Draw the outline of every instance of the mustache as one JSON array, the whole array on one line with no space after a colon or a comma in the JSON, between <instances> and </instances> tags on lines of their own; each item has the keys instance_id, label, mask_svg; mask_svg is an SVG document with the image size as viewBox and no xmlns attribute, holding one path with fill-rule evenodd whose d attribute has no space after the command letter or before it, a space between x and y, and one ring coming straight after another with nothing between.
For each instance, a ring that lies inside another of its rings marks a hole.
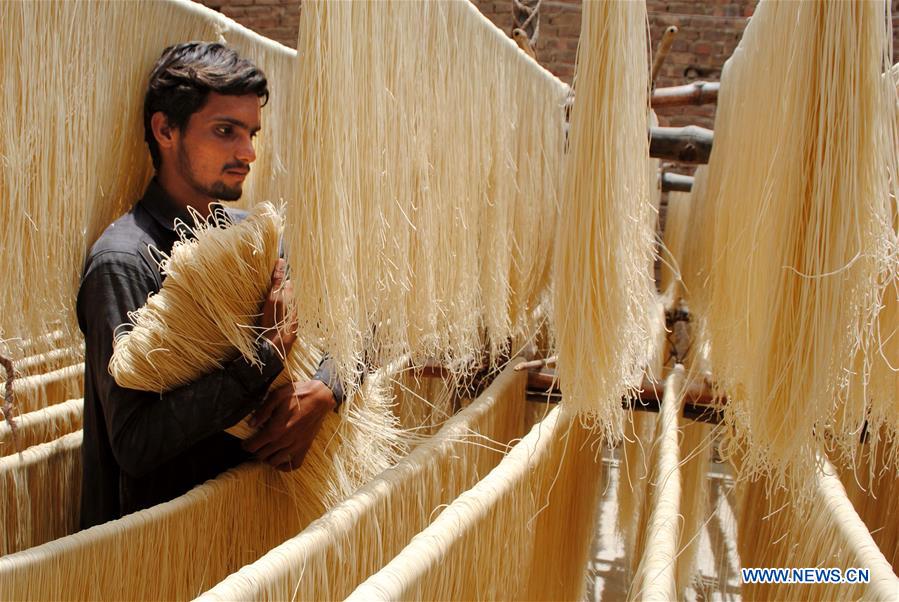
<instances>
[{"instance_id":1,"label":"mustache","mask_svg":"<svg viewBox=\"0 0 899 602\"><path fill-rule=\"evenodd\" d=\"M246 171L248 174L250 170L250 166L248 163L240 162L233 162L225 165L222 170L223 172L231 170Z\"/></svg>"}]
</instances>

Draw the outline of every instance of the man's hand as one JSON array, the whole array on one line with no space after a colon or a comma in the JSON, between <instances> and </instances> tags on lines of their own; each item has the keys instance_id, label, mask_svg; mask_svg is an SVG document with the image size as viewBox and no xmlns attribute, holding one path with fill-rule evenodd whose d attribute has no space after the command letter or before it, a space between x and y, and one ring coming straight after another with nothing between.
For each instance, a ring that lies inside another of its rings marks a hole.
<instances>
[{"instance_id":1,"label":"man's hand","mask_svg":"<svg viewBox=\"0 0 899 602\"><path fill-rule=\"evenodd\" d=\"M273 270L270 291L263 306L260 326L265 329L264 336L276 347L285 359L296 339L296 316L288 313L293 297L292 282L286 278L286 260L278 259Z\"/></svg>"},{"instance_id":2,"label":"man's hand","mask_svg":"<svg viewBox=\"0 0 899 602\"><path fill-rule=\"evenodd\" d=\"M285 385L270 392L263 404L253 415L250 421L251 426L261 427L258 432L243 442L243 448L259 459L282 471L290 471L300 466L325 417L336 405L333 395L325 383L315 380Z\"/></svg>"}]
</instances>

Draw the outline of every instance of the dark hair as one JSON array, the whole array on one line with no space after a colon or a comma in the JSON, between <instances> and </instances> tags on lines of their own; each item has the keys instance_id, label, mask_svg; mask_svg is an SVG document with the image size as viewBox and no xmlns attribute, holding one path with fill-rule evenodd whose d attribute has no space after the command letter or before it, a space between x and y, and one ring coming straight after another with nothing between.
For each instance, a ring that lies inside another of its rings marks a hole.
<instances>
[{"instance_id":1,"label":"dark hair","mask_svg":"<svg viewBox=\"0 0 899 602\"><path fill-rule=\"evenodd\" d=\"M265 74L252 62L239 56L235 51L219 43L190 42L170 46L164 50L151 72L144 103L144 116L145 136L156 170L160 166L161 158L157 142L152 132L151 119L154 113L161 112L165 114L171 126L181 129L185 127L191 115L203 108L210 92L228 95L241 95L254 93L263 100L263 106L267 103L269 95Z\"/></svg>"}]
</instances>

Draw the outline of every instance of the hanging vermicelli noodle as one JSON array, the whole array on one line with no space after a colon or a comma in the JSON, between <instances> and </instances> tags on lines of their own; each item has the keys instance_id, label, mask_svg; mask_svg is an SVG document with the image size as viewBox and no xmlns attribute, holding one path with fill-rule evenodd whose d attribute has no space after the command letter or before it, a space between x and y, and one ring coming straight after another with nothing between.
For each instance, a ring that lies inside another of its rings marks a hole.
<instances>
[{"instance_id":1,"label":"hanging vermicelli noodle","mask_svg":"<svg viewBox=\"0 0 899 602\"><path fill-rule=\"evenodd\" d=\"M433 437L426 440L395 466L379 475L295 537L274 549L255 563L230 576L203 596L203 600L316 599L344 599L362 581L399 553L414 535L426 527L441 504L448 503L483 477L500 461L505 444L522 434L525 375L508 367L473 403L449 420ZM341 570L333 570L339 563Z\"/></svg>"},{"instance_id":2,"label":"hanging vermicelli noodle","mask_svg":"<svg viewBox=\"0 0 899 602\"><path fill-rule=\"evenodd\" d=\"M28 376L45 373L67 366L80 363L83 359L83 345L79 344L66 347L55 348L41 353L29 355L18 360L13 360L17 377Z\"/></svg>"},{"instance_id":3,"label":"hanging vermicelli noodle","mask_svg":"<svg viewBox=\"0 0 899 602\"><path fill-rule=\"evenodd\" d=\"M494 360L509 350L509 338L532 327L530 317L546 291L558 201L558 181L564 142L563 107L567 86L538 66L468 2L306 2L301 15L298 48L303 60L298 63L294 93L300 116L294 189L287 197L304 201L287 205L285 244L290 256L307 258L303 295L297 297L300 331L322 336L323 346L333 354L347 383L365 362L376 365L408 353L414 366L432 358L457 372L466 372L485 347ZM358 40L377 40L377 44L359 44Z\"/></svg>"},{"instance_id":4,"label":"hanging vermicelli noodle","mask_svg":"<svg viewBox=\"0 0 899 602\"><path fill-rule=\"evenodd\" d=\"M260 464L245 464L168 502L0 560L0 599L183 599L197 595L300 531L324 510L307 496L304 485ZM212 592L226 591L225 599L260 599L263 583L270 582L274 598L288 598L298 591L300 599L344 597L363 578L396 552L429 520L433 511L457 492L473 484L498 462L503 444L521 433L525 374L508 371L466 410L454 417L434 439L421 445L410 456L292 540L277 548L260 561L265 568L247 584L251 590L234 589L229 585L256 565L250 565ZM306 564L305 553L290 561L292 541L317 559ZM371 545L382 537L384 549ZM288 572L283 578L271 566ZM398 515L410 522L394 521ZM156 560L147 563L148 553Z\"/></svg>"},{"instance_id":5,"label":"hanging vermicelli noodle","mask_svg":"<svg viewBox=\"0 0 899 602\"><path fill-rule=\"evenodd\" d=\"M82 428L83 398L78 398L59 403L40 410L16 416L15 423L17 428L16 437L16 442L22 450L29 447L54 440ZM15 454L12 430L7 422L0 422L0 457Z\"/></svg>"},{"instance_id":6,"label":"hanging vermicelli noodle","mask_svg":"<svg viewBox=\"0 0 899 602\"><path fill-rule=\"evenodd\" d=\"M899 498L899 475L889 460L897 452L882 445L871 447L863 444L863 448L851 466L839 468L840 480L854 508L870 532L878 547L895 572L899 573L899 523L896 519L896 509Z\"/></svg>"},{"instance_id":7,"label":"hanging vermicelli noodle","mask_svg":"<svg viewBox=\"0 0 899 602\"><path fill-rule=\"evenodd\" d=\"M666 305L673 306L683 295L683 287L681 283L681 268L687 236L691 204L691 194L687 192L669 191L663 237L663 249L661 253L661 268L659 290L666 299Z\"/></svg>"},{"instance_id":8,"label":"hanging vermicelli noodle","mask_svg":"<svg viewBox=\"0 0 899 602\"><path fill-rule=\"evenodd\" d=\"M679 267L680 276L693 321L694 341L702 330L703 323L696 322L708 315L709 275L713 261L715 236L714 231L716 204L714 199L707 197L707 189L708 167L704 165L696 169L691 190L682 250L682 257Z\"/></svg>"},{"instance_id":9,"label":"hanging vermicelli noodle","mask_svg":"<svg viewBox=\"0 0 899 602\"><path fill-rule=\"evenodd\" d=\"M624 431L618 401L635 374L640 375L646 362L654 293L654 280L650 272L654 237L654 214L649 200L647 122L648 70L646 48L646 8L643 2L588 2L584 6L577 70L577 95L572 112L562 209L555 248L553 311L558 355L558 371L565 402L601 427L607 437L618 440Z\"/></svg>"},{"instance_id":10,"label":"hanging vermicelli noodle","mask_svg":"<svg viewBox=\"0 0 899 602\"><path fill-rule=\"evenodd\" d=\"M616 491L617 501L616 526L623 542L625 558L630 560L626 567L628 578L635 572L639 559L637 552L638 539L647 519L649 504L645 501L649 480L651 443L656 429L657 414L641 410L628 413L624 425L624 435L619 447L619 472ZM657 298L656 319L652 326L652 350L648 355L653 361L647 365L645 376L651 379L662 380L666 361L669 354L665 325L665 309ZM662 388L652 390L658 399L663 393Z\"/></svg>"},{"instance_id":11,"label":"hanging vermicelli noodle","mask_svg":"<svg viewBox=\"0 0 899 602\"><path fill-rule=\"evenodd\" d=\"M887 2L762 2L758 5L738 47L723 69L715 127L715 144L710 158L706 197L715 207L714 227L697 235L715 235L708 305L704 308L710 339L712 370L729 397L724 418L733 431L730 453L740 453L743 475L772 474L775 485L788 480L795 491L813 483L817 449L824 444L854 445L866 416L865 402L846 403L845 389L855 353L865 351L879 303L884 271L891 269L892 218L889 203L889 173L896 173L896 91L881 72L889 62L890 33ZM831 431L838 412L843 426Z\"/></svg>"},{"instance_id":12,"label":"hanging vermicelli noodle","mask_svg":"<svg viewBox=\"0 0 899 602\"><path fill-rule=\"evenodd\" d=\"M709 518L709 481L708 477L711 442L713 438L713 429L711 425L679 417L680 437L680 462L681 488L680 511L682 525L677 558L677 569L676 582L681 591L689 586L696 579L698 558L702 532Z\"/></svg>"},{"instance_id":13,"label":"hanging vermicelli noodle","mask_svg":"<svg viewBox=\"0 0 899 602\"><path fill-rule=\"evenodd\" d=\"M739 500L738 541L742 568L762 568L766 567L839 569L845 577L847 568L868 569L870 579L868 583L798 582L788 583L743 583L741 597L751 600L861 600L895 601L899 595L899 580L853 507L831 464L823 457L811 487L811 500L809 504L797 505L794 495L761 479L740 484L738 490Z\"/></svg>"},{"instance_id":14,"label":"hanging vermicelli noodle","mask_svg":"<svg viewBox=\"0 0 899 602\"><path fill-rule=\"evenodd\" d=\"M457 498L397 556L355 590L347 600L475 599L580 599L584 594L585 570L591 541L602 466L597 457L599 452L590 445L595 435L581 426L565 408L556 407L519 442L490 474Z\"/></svg>"},{"instance_id":15,"label":"hanging vermicelli noodle","mask_svg":"<svg viewBox=\"0 0 899 602\"><path fill-rule=\"evenodd\" d=\"M263 112L262 128L256 147L258 157L245 186L245 198L278 199L284 195L285 147L297 137L288 91L297 53L248 30L219 13L192 2L171 0L150 3L51 0L44 2L0 3L0 78L5 92L0 103L6 119L0 120L0 150L5 174L0 180L0 239L4 241L0 256L7 277L0 293L0 340L35 337L62 320L60 348L75 342L74 301L85 253L104 228L136 201L151 175L151 164L144 140L143 103L147 75L165 46L195 40L224 41L258 64L266 73L273 98ZM127 53L116 50L127 45Z\"/></svg>"},{"instance_id":16,"label":"hanging vermicelli noodle","mask_svg":"<svg viewBox=\"0 0 899 602\"><path fill-rule=\"evenodd\" d=\"M636 569L639 558L637 551L637 541L645 511L648 505L645 501L649 479L651 443L658 415L650 412L634 411L630 420L625 425L625 436L620 447L619 476L617 490L617 509L616 524L624 545L624 557L630 559L627 568L631 575Z\"/></svg>"},{"instance_id":17,"label":"hanging vermicelli noodle","mask_svg":"<svg viewBox=\"0 0 899 602\"><path fill-rule=\"evenodd\" d=\"M78 363L53 370L43 374L36 374L17 378L13 383L14 398L18 415L33 412L53 405L83 394L84 363Z\"/></svg>"},{"instance_id":18,"label":"hanging vermicelli noodle","mask_svg":"<svg viewBox=\"0 0 899 602\"><path fill-rule=\"evenodd\" d=\"M410 369L401 372L394 380L395 404L395 411L399 418L400 427L404 430L413 430L418 435L430 435L437 431L453 414L458 398L455 387L451 379L423 376Z\"/></svg>"},{"instance_id":19,"label":"hanging vermicelli noodle","mask_svg":"<svg viewBox=\"0 0 899 602\"><path fill-rule=\"evenodd\" d=\"M649 475L649 490L646 500L648 510L633 560L638 563L628 594L629 600L673 600L681 597L682 584L677 583L677 558L681 537L680 507L681 499L681 482L678 437L678 417L681 413L684 376L683 366L677 366L667 378L653 445L652 466Z\"/></svg>"},{"instance_id":20,"label":"hanging vermicelli noodle","mask_svg":"<svg viewBox=\"0 0 899 602\"><path fill-rule=\"evenodd\" d=\"M73 532L78 522L81 485L81 452L82 432L78 430L53 441L31 447L18 454L0 457L0 490L3 494L0 500L0 523L3 527L0 539L0 556L26 549L63 536Z\"/></svg>"}]
</instances>

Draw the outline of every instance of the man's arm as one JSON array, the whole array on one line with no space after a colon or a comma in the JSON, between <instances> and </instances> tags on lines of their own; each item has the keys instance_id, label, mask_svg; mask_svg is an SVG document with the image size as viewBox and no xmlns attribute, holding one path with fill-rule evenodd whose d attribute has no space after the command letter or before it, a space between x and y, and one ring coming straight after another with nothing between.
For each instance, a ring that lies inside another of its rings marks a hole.
<instances>
[{"instance_id":1,"label":"man's arm","mask_svg":"<svg viewBox=\"0 0 899 602\"><path fill-rule=\"evenodd\" d=\"M162 394L125 389L117 385L108 370L115 329L120 325L129 322L127 314L145 304L148 294L155 289L154 276L133 262L116 261L114 254L93 267L85 277L78 295L78 314L85 336L86 363L100 398L113 452L122 470L133 476L141 476L187 449L195 443L232 425L260 404L268 387L282 369L282 363L269 342L261 342L260 357L263 363L262 370L239 358L187 385Z\"/></svg>"}]
</instances>

